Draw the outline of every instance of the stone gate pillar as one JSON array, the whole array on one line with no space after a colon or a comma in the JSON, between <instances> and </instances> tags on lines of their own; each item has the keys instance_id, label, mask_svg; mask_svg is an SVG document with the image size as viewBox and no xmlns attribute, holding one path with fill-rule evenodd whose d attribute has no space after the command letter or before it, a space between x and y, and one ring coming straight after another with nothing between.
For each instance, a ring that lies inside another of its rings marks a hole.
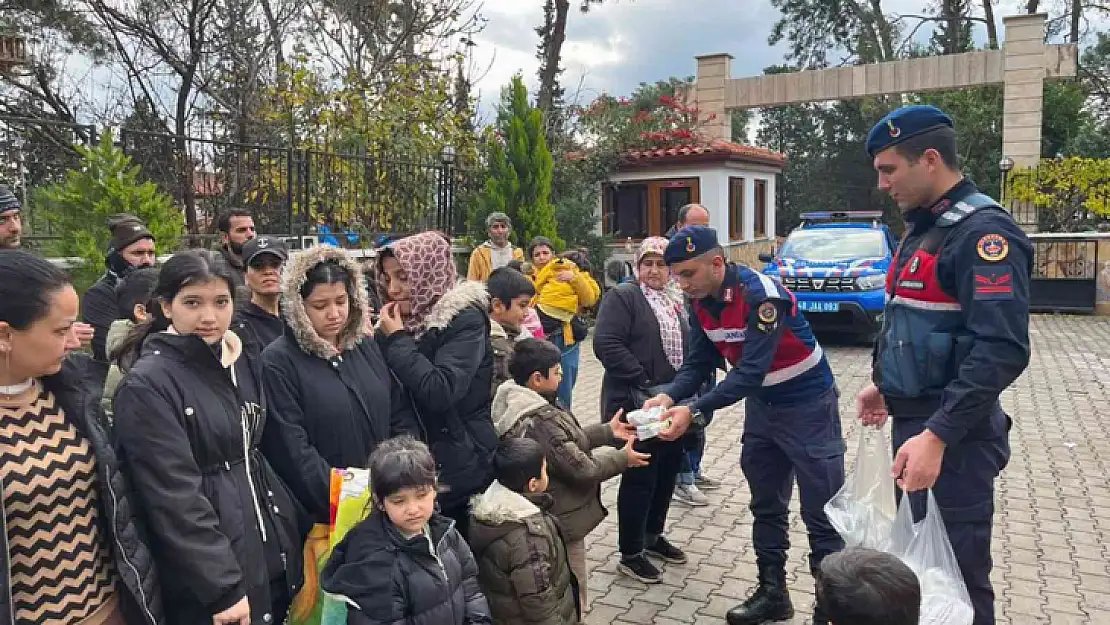
<instances>
[{"instance_id":1,"label":"stone gate pillar","mask_svg":"<svg viewBox=\"0 0 1110 625\"><path fill-rule=\"evenodd\" d=\"M1004 57L1003 154L1012 158L1017 167L1033 167L1037 165L1041 155L1041 141L1044 83L1047 77L1045 35L1046 13L1004 17L1005 38L1002 46Z\"/></svg>"},{"instance_id":2,"label":"stone gate pillar","mask_svg":"<svg viewBox=\"0 0 1110 625\"><path fill-rule=\"evenodd\" d=\"M694 105L699 109L701 119L705 120L710 116L716 116L712 120L703 122L700 126L700 131L707 140L731 140L731 118L726 108L726 90L729 86L731 78L731 60L735 57L726 53L701 56L696 57L697 68Z\"/></svg>"}]
</instances>

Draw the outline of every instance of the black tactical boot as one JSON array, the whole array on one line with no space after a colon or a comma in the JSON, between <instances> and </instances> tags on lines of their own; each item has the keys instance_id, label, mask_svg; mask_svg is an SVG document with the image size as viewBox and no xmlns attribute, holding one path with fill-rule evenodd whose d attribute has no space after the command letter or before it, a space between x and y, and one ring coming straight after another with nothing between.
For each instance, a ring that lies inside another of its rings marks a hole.
<instances>
[{"instance_id":1,"label":"black tactical boot","mask_svg":"<svg viewBox=\"0 0 1110 625\"><path fill-rule=\"evenodd\" d=\"M829 622L819 604L814 604L814 613L812 621L812 625L829 625Z\"/></svg>"},{"instance_id":2,"label":"black tactical boot","mask_svg":"<svg viewBox=\"0 0 1110 625\"><path fill-rule=\"evenodd\" d=\"M813 611L812 625L829 625L828 619L821 607L820 602L815 600ZM819 578L821 574L820 569L813 569L811 572L815 582L815 590L814 594L816 598L819 593L818 588L820 585Z\"/></svg>"},{"instance_id":3,"label":"black tactical boot","mask_svg":"<svg viewBox=\"0 0 1110 625\"><path fill-rule=\"evenodd\" d=\"M789 620L794 616L794 610L787 591L784 568L772 567L761 567L759 574L759 585L751 597L742 604L729 611L726 617L728 625L761 625L765 623Z\"/></svg>"}]
</instances>

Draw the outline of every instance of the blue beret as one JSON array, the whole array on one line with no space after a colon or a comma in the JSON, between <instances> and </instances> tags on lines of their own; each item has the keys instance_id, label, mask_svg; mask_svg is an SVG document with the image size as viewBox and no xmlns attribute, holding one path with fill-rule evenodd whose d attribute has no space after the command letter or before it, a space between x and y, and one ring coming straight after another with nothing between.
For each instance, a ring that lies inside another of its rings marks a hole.
<instances>
[{"instance_id":1,"label":"blue beret","mask_svg":"<svg viewBox=\"0 0 1110 625\"><path fill-rule=\"evenodd\" d=\"M712 228L705 226L686 226L675 233L666 246L664 254L664 262L669 265L685 261L702 255L720 246L716 231Z\"/></svg>"},{"instance_id":2,"label":"blue beret","mask_svg":"<svg viewBox=\"0 0 1110 625\"><path fill-rule=\"evenodd\" d=\"M867 152L872 157L884 150L915 136L944 127L953 128L954 124L952 118L935 106L927 105L912 105L902 107L891 112L876 124L868 134L866 145Z\"/></svg>"}]
</instances>

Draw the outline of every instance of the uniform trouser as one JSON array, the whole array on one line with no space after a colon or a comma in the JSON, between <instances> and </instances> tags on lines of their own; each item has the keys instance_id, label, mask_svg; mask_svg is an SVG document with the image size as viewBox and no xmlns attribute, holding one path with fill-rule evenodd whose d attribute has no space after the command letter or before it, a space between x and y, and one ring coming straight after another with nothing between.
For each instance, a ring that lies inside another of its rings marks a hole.
<instances>
[{"instance_id":1,"label":"uniform trouser","mask_svg":"<svg viewBox=\"0 0 1110 625\"><path fill-rule=\"evenodd\" d=\"M843 549L843 540L825 516L824 506L843 484L845 476L844 457L846 451L837 404L839 392L833 387L811 402L782 406L772 405L751 397L746 400L746 416L742 442L741 465L751 492L750 508L754 517L753 542L758 567L784 568L789 547L788 528L788 508L796 475L799 488L802 519L806 525L811 549L810 568L815 571L824 557Z\"/></svg>"},{"instance_id":2,"label":"uniform trouser","mask_svg":"<svg viewBox=\"0 0 1110 625\"><path fill-rule=\"evenodd\" d=\"M642 554L648 541L663 534L677 475L684 455L683 442L677 441L650 440L634 444L637 450L651 455L650 463L644 467L628 468L622 475L618 493L618 544L623 558Z\"/></svg>"},{"instance_id":3,"label":"uniform trouser","mask_svg":"<svg viewBox=\"0 0 1110 625\"><path fill-rule=\"evenodd\" d=\"M973 429L963 440L945 450L940 474L933 491L971 599L975 614L973 625L993 625L995 621L995 597L990 578L993 563L991 555L991 540L994 505L994 481L1008 462L1010 455L1008 436L1009 419L997 405L987 422ZM892 426L893 447L895 451L910 438L923 432L927 418L898 418L896 414ZM922 491L911 495L911 504L917 521L925 515L926 493Z\"/></svg>"}]
</instances>

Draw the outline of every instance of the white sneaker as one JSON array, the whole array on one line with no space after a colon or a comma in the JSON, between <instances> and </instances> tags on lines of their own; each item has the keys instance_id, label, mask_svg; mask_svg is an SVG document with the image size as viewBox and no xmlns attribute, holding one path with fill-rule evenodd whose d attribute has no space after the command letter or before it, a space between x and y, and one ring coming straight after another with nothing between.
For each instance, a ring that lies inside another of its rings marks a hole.
<instances>
[{"instance_id":1,"label":"white sneaker","mask_svg":"<svg viewBox=\"0 0 1110 625\"><path fill-rule=\"evenodd\" d=\"M709 500L694 484L680 484L675 486L673 497L674 501L693 507L703 507L709 505Z\"/></svg>"}]
</instances>

